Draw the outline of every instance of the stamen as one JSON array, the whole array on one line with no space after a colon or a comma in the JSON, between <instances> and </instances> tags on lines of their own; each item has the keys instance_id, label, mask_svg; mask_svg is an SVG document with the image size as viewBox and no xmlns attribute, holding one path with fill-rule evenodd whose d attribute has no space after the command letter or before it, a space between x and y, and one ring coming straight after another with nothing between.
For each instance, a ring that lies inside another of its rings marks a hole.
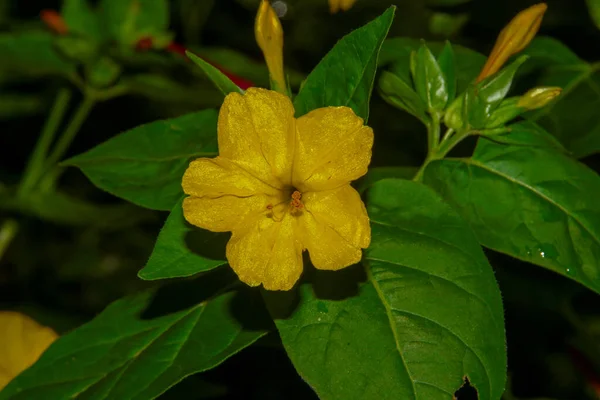
<instances>
[{"instance_id":1,"label":"stamen","mask_svg":"<svg viewBox=\"0 0 600 400\"><path fill-rule=\"evenodd\" d=\"M299 191L295 190L291 195L292 199L290 203L291 211L292 213L301 211L304 207L304 206L301 200L302 195Z\"/></svg>"}]
</instances>

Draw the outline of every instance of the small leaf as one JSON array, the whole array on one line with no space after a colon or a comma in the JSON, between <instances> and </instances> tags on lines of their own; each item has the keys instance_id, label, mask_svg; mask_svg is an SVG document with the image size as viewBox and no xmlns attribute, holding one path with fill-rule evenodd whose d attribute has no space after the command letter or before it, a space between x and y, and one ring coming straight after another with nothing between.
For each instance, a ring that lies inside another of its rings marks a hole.
<instances>
[{"instance_id":1,"label":"small leaf","mask_svg":"<svg viewBox=\"0 0 600 400\"><path fill-rule=\"evenodd\" d=\"M87 70L88 81L93 86L99 88L107 87L115 82L119 77L122 71L122 67L112 59L108 57L102 57L89 66Z\"/></svg>"},{"instance_id":2,"label":"small leaf","mask_svg":"<svg viewBox=\"0 0 600 400\"><path fill-rule=\"evenodd\" d=\"M593 21L598 29L600 29L600 0L586 0L586 4L587 4L590 16Z\"/></svg>"},{"instance_id":3,"label":"small leaf","mask_svg":"<svg viewBox=\"0 0 600 400\"><path fill-rule=\"evenodd\" d=\"M230 236L222 233L214 233L191 226L184 219L182 207L182 203L178 202L169 215L158 237L152 254L147 264L138 274L141 279L148 280L153 280L180 277L185 277L210 270L227 263L224 252L226 242ZM194 244L198 244L198 252L191 251L190 247L192 240L196 239ZM222 254L218 253L219 249L223 249Z\"/></svg>"},{"instance_id":4,"label":"small leaf","mask_svg":"<svg viewBox=\"0 0 600 400\"><path fill-rule=\"evenodd\" d=\"M473 158L439 160L429 164L425 171L424 182L437 190L469 223L475 232L481 244L492 249L549 269L574 280L600 293L600 209L597 204L600 193L600 176L582 164L549 147L521 146L499 144L481 137Z\"/></svg>"},{"instance_id":5,"label":"small leaf","mask_svg":"<svg viewBox=\"0 0 600 400\"><path fill-rule=\"evenodd\" d=\"M133 46L141 39L159 37L165 33L168 27L169 21L169 4L167 0L154 0L150 1L130 0L101 0L98 7L101 18L101 25L105 30L108 36L127 46Z\"/></svg>"},{"instance_id":6,"label":"small leaf","mask_svg":"<svg viewBox=\"0 0 600 400\"><path fill-rule=\"evenodd\" d=\"M447 40L444 46L437 59L437 61L442 72L447 86L448 102L453 101L456 95L457 78L456 77L456 63L454 51L452 46L450 42Z\"/></svg>"},{"instance_id":7,"label":"small leaf","mask_svg":"<svg viewBox=\"0 0 600 400\"><path fill-rule=\"evenodd\" d=\"M131 399L143 400L155 398L187 376L213 368L265 335L270 324L260 299L248 289L216 295L210 298L206 296L207 290L214 294L217 290L200 281L192 285L188 282L124 298L112 304L92 321L58 339L33 366L13 380L0 394L1 400L37 398L56 400L78 397L84 398ZM244 316L251 316L255 319L250 326L243 321ZM210 281L219 288L224 282ZM191 300L191 304L183 304Z\"/></svg>"},{"instance_id":8,"label":"small leaf","mask_svg":"<svg viewBox=\"0 0 600 400\"><path fill-rule=\"evenodd\" d=\"M434 56L423 42L412 59L411 65L413 70L413 79L417 93L425 103L430 113L438 111L442 111L445 107L448 100L448 87L443 73Z\"/></svg>"},{"instance_id":9,"label":"small leaf","mask_svg":"<svg viewBox=\"0 0 600 400\"><path fill-rule=\"evenodd\" d=\"M142 125L120 134L87 152L65 161L63 165L76 166L98 187L114 195L141 206L157 210L171 210L182 196L181 179L191 160L201 157L211 157L217 155L217 112L213 110L205 110L169 120L164 120Z\"/></svg>"},{"instance_id":10,"label":"small leaf","mask_svg":"<svg viewBox=\"0 0 600 400\"><path fill-rule=\"evenodd\" d=\"M555 137L542 128L542 127L531 121L522 121L508 126L509 130L506 134L495 136L490 140L497 143L502 143L514 145L546 148L567 154L567 151Z\"/></svg>"},{"instance_id":11,"label":"small leaf","mask_svg":"<svg viewBox=\"0 0 600 400\"><path fill-rule=\"evenodd\" d=\"M222 93L226 96L230 93L234 92L239 93L243 93L243 91L226 76L222 72L216 68L189 51L186 51L186 55L198 66L201 68L206 75Z\"/></svg>"},{"instance_id":12,"label":"small leaf","mask_svg":"<svg viewBox=\"0 0 600 400\"><path fill-rule=\"evenodd\" d=\"M291 302L269 292L264 295L288 355L301 376L323 400L384 399L449 400L467 377L477 390L480 400L495 400L501 398L506 378L506 358L502 302L494 274L474 236L464 221L430 189L412 181L388 179L376 183L369 192L369 214L372 224L372 243L365 256L368 281L363 284L360 276L353 281L348 281L348 270L333 272L316 272L312 287L307 284L300 286L299 304L290 316ZM473 329L473 321L477 321L477 329Z\"/></svg>"},{"instance_id":13,"label":"small leaf","mask_svg":"<svg viewBox=\"0 0 600 400\"><path fill-rule=\"evenodd\" d=\"M68 32L86 36L99 40L102 38L102 34L99 22L99 17L89 4L88 0L64 0L62 6L60 14L63 18L68 28Z\"/></svg>"},{"instance_id":14,"label":"small leaf","mask_svg":"<svg viewBox=\"0 0 600 400\"><path fill-rule=\"evenodd\" d=\"M382 71L379 83L379 92L384 100L393 106L404 110L425 123L429 122L429 118L426 114L426 108L424 103L420 96L414 91L412 87L401 78L388 71Z\"/></svg>"},{"instance_id":15,"label":"small leaf","mask_svg":"<svg viewBox=\"0 0 600 400\"><path fill-rule=\"evenodd\" d=\"M297 118L314 109L329 106L347 106L353 109L356 114L367 121L369 113L369 103L376 71L379 51L393 21L395 10L394 5L385 11L382 15L366 25L354 31L342 38L322 60L306 79L294 101Z\"/></svg>"}]
</instances>

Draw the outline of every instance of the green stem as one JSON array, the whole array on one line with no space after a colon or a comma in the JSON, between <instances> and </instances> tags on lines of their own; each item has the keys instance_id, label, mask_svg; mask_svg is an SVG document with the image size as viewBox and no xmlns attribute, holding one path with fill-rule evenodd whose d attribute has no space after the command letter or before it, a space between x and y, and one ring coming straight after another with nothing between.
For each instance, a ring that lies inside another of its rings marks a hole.
<instances>
[{"instance_id":1,"label":"green stem","mask_svg":"<svg viewBox=\"0 0 600 400\"><path fill-rule=\"evenodd\" d=\"M45 165L47 169L53 168L56 163L59 162L66 152L93 107L96 103L96 98L87 94L86 94L82 102L76 111L73 117L63 133L62 134L48 159Z\"/></svg>"},{"instance_id":2,"label":"green stem","mask_svg":"<svg viewBox=\"0 0 600 400\"><path fill-rule=\"evenodd\" d=\"M18 221L11 219L5 221L0 229L0 259L2 259L12 240L15 237L18 230Z\"/></svg>"},{"instance_id":3,"label":"green stem","mask_svg":"<svg viewBox=\"0 0 600 400\"><path fill-rule=\"evenodd\" d=\"M440 136L440 118L435 112L431 112L431 121L427 128L428 130L428 156L432 154L435 150L439 144Z\"/></svg>"},{"instance_id":4,"label":"green stem","mask_svg":"<svg viewBox=\"0 0 600 400\"><path fill-rule=\"evenodd\" d=\"M43 168L49 148L55 136L59 126L64 116L72 94L69 89L63 88L58 92L51 110L47 118L41 134L31 155L28 162L20 184L18 189L17 196L21 197L25 195L29 190L35 186L40 177L43 172Z\"/></svg>"},{"instance_id":5,"label":"green stem","mask_svg":"<svg viewBox=\"0 0 600 400\"><path fill-rule=\"evenodd\" d=\"M438 147L430 150L427 157L425 161L413 179L414 181L421 182L424 171L427 166L431 161L444 158L454 147L464 139L472 133L468 131L466 132L455 132L451 129L448 129L444 136L442 141ZM439 137L439 124L438 126L438 139Z\"/></svg>"}]
</instances>

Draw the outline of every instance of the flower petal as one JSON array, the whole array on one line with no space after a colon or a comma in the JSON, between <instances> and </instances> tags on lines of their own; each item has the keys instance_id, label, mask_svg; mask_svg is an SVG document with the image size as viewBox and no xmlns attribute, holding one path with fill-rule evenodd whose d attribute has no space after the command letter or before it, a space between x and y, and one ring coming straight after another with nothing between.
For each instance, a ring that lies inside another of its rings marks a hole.
<instances>
[{"instance_id":1,"label":"flower petal","mask_svg":"<svg viewBox=\"0 0 600 400\"><path fill-rule=\"evenodd\" d=\"M233 161L258 178L274 186L281 188L285 185L289 185L291 180L291 168L295 145L294 110L293 105L288 97L274 91L256 88L249 88L243 96L238 93L232 93L227 96L221 108L218 125L218 138L220 155Z\"/></svg>"},{"instance_id":2,"label":"flower petal","mask_svg":"<svg viewBox=\"0 0 600 400\"><path fill-rule=\"evenodd\" d=\"M268 217L258 219L256 223L247 228L234 231L232 237L227 245L226 255L230 265L242 281L251 286L257 286L261 284L268 290L290 290L298 280L303 270L302 253L302 245L295 235L297 220L287 213L281 222Z\"/></svg>"},{"instance_id":3,"label":"flower petal","mask_svg":"<svg viewBox=\"0 0 600 400\"><path fill-rule=\"evenodd\" d=\"M363 125L363 120L359 117L348 107L327 107L314 110L298 119L296 125L298 141L295 154L293 182L294 186L303 192L333 189L358 178L365 174L371 159L371 150L373 142L373 132L371 128Z\"/></svg>"},{"instance_id":4,"label":"flower petal","mask_svg":"<svg viewBox=\"0 0 600 400\"><path fill-rule=\"evenodd\" d=\"M332 229L343 239L356 248L365 248L369 246L371 238L371 231L368 216L364 205L357 191L349 185L345 185L336 189L327 191L317 192L311 192L304 194L302 198L307 212L313 215L318 223L327 226ZM305 247L311 250L307 243L304 243Z\"/></svg>"},{"instance_id":5,"label":"flower petal","mask_svg":"<svg viewBox=\"0 0 600 400\"><path fill-rule=\"evenodd\" d=\"M182 179L182 186L185 193L192 196L201 197L207 196L212 197L216 197L224 195L245 196L249 196L257 194L270 194L274 195L280 192L277 189L258 179L234 163L227 159L219 156L213 159L201 158L191 162Z\"/></svg>"},{"instance_id":6,"label":"flower petal","mask_svg":"<svg viewBox=\"0 0 600 400\"><path fill-rule=\"evenodd\" d=\"M242 224L248 219L256 219L255 216L269 212L268 205L274 203L273 198L265 195L257 195L246 197L240 197L228 195L215 198L209 197L188 197L183 200L183 211L185 219L190 223L201 228L216 232L223 232L232 231Z\"/></svg>"}]
</instances>

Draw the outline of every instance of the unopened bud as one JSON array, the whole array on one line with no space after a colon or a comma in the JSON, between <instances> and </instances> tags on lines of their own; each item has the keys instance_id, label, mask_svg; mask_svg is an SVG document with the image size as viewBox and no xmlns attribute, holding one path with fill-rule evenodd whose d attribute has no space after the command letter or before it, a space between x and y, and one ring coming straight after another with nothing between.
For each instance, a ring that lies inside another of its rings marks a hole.
<instances>
[{"instance_id":1,"label":"unopened bud","mask_svg":"<svg viewBox=\"0 0 600 400\"><path fill-rule=\"evenodd\" d=\"M519 98L518 106L524 108L528 110L534 110L545 106L561 94L562 90L560 87L538 87L530 90Z\"/></svg>"},{"instance_id":2,"label":"unopened bud","mask_svg":"<svg viewBox=\"0 0 600 400\"><path fill-rule=\"evenodd\" d=\"M272 81L275 85L274 89L282 93L287 92L283 63L283 30L278 17L275 11L268 0L262 0L255 21L255 37L258 44L263 53Z\"/></svg>"}]
</instances>

